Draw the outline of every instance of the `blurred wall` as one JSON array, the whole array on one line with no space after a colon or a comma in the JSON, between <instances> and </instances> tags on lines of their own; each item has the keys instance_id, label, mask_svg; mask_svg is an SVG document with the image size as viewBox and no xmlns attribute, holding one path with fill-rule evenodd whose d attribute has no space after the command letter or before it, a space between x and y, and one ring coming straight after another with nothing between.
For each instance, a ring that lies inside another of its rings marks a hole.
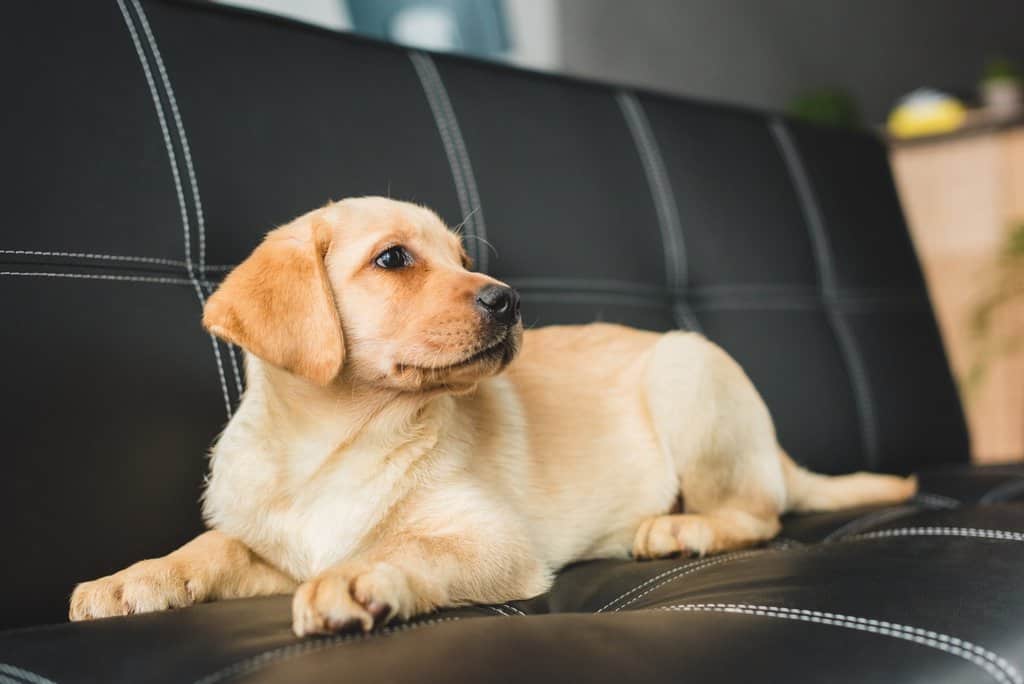
<instances>
[{"instance_id":1,"label":"blurred wall","mask_svg":"<svg viewBox=\"0 0 1024 684\"><path fill-rule=\"evenodd\" d=\"M572 73L704 98L782 110L789 99L805 88L826 85L844 86L855 96L868 123L882 121L897 97L923 85L972 94L988 56L1006 56L1024 67L1024 2L1017 0L559 0L563 68Z\"/></svg>"}]
</instances>

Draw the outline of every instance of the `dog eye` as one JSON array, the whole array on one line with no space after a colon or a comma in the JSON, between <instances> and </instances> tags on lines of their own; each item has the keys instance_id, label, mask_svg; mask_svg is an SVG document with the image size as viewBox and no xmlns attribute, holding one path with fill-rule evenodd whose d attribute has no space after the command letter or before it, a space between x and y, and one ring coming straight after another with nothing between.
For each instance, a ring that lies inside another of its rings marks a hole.
<instances>
[{"instance_id":1,"label":"dog eye","mask_svg":"<svg viewBox=\"0 0 1024 684\"><path fill-rule=\"evenodd\" d=\"M408 266L413 262L411 256L405 248L401 246L393 246L380 253L374 260L374 264L380 268L389 269L396 269Z\"/></svg>"}]
</instances>

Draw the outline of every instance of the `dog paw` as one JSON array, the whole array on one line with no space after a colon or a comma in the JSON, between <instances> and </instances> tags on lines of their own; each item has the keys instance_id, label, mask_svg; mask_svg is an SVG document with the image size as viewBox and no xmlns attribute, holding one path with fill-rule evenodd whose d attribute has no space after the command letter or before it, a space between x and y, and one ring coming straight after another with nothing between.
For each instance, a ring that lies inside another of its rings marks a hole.
<instances>
[{"instance_id":1,"label":"dog paw","mask_svg":"<svg viewBox=\"0 0 1024 684\"><path fill-rule=\"evenodd\" d=\"M699 516L682 514L658 516L645 520L636 533L633 546L633 557L639 559L647 559L662 558L678 554L694 556L703 556L711 550L714 544L714 534L710 528Z\"/></svg>"},{"instance_id":2,"label":"dog paw","mask_svg":"<svg viewBox=\"0 0 1024 684\"><path fill-rule=\"evenodd\" d=\"M395 616L409 617L413 610L413 599L406 576L395 567L385 563L377 563L372 565L345 564L331 569L300 586L293 598L293 630L298 637L314 634L323 634L360 629L367 632L386 623Z\"/></svg>"},{"instance_id":3,"label":"dog paw","mask_svg":"<svg viewBox=\"0 0 1024 684\"><path fill-rule=\"evenodd\" d=\"M77 621L158 611L188 606L202 600L202 588L197 578L191 577L176 564L162 559L141 561L113 575L77 585L72 595L69 610L69 620Z\"/></svg>"}]
</instances>

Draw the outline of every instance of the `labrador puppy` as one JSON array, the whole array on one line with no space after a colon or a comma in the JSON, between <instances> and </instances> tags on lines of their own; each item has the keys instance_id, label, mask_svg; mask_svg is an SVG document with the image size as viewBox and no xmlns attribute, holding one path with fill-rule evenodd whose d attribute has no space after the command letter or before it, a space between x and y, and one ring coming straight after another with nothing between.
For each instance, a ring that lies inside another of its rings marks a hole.
<instances>
[{"instance_id":1,"label":"labrador puppy","mask_svg":"<svg viewBox=\"0 0 1024 684\"><path fill-rule=\"evenodd\" d=\"M246 350L247 389L239 408L213 449L203 508L210 530L170 554L78 586L71 597L70 619L79 620L154 611L214 600L293 592L293 629L298 636L380 625L449 606L529 598L549 589L554 571L575 560L616 557L655 558L679 554L710 554L749 546L777 535L781 513L903 501L915 493L915 480L867 473L828 477L802 470L780 449L767 407L743 371L724 351L698 334L645 332L615 325L559 326L523 332L517 292L486 274L472 272L459 238L429 209L376 196L334 202L269 233L248 259L232 271L206 305L202 323L215 335Z\"/></svg>"}]
</instances>

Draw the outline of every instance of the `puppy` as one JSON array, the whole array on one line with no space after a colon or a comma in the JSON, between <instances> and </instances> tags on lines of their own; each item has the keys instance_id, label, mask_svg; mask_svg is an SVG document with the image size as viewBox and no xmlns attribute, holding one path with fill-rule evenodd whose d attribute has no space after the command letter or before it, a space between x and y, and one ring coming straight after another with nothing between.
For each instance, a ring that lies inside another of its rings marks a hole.
<instances>
[{"instance_id":1,"label":"puppy","mask_svg":"<svg viewBox=\"0 0 1024 684\"><path fill-rule=\"evenodd\" d=\"M900 501L914 495L915 480L865 473L829 478L802 470L779 448L768 409L744 372L725 352L696 333L659 334L602 324L523 331L516 292L488 275L472 272L459 238L425 207L367 196L329 204L269 233L248 259L234 269L207 303L202 322L211 333L246 350L247 389L240 407L213 449L203 512L211 530L163 558L142 561L116 574L77 586L71 599L70 619L80 620L174 608L205 601L293 592L293 629L298 636L379 625L448 606L529 598L547 590L557 569L579 559L715 553L757 544L778 534L780 514ZM681 496L685 512L673 512Z\"/></svg>"}]
</instances>

